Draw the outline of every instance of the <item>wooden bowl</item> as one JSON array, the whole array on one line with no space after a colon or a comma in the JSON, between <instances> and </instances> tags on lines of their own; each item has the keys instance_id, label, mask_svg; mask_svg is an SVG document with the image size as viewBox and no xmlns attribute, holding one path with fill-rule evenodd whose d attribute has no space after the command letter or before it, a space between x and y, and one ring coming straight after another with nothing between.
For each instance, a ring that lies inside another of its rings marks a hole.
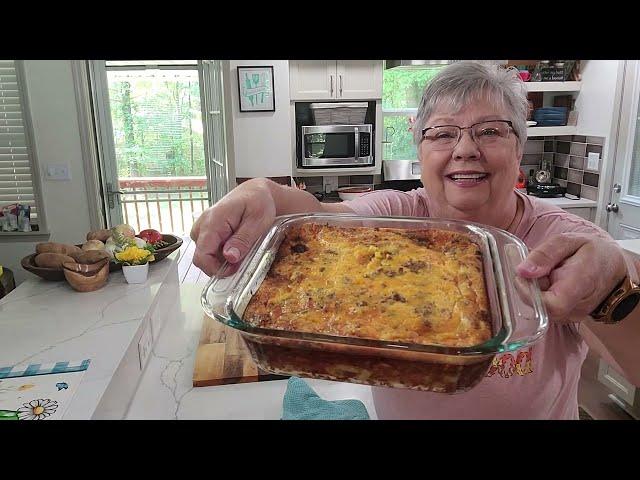
<instances>
[{"instance_id":1,"label":"wooden bowl","mask_svg":"<svg viewBox=\"0 0 640 480\"><path fill-rule=\"evenodd\" d=\"M36 265L34 260L37 254L38 253L34 253L25 257L21 260L21 266L26 270L46 280L51 281L64 281L65 279L63 269L59 269L46 267L41 267Z\"/></svg>"},{"instance_id":2,"label":"wooden bowl","mask_svg":"<svg viewBox=\"0 0 640 480\"><path fill-rule=\"evenodd\" d=\"M122 264L116 262L112 260L109 262L109 270L110 272L121 271L122 269Z\"/></svg>"},{"instance_id":3,"label":"wooden bowl","mask_svg":"<svg viewBox=\"0 0 640 480\"><path fill-rule=\"evenodd\" d=\"M182 238L177 237L173 235L167 234L163 234L162 237L165 242L169 243L169 245L155 251L154 256L155 260L149 263L155 263L160 261L164 259L173 252L178 249L179 249L183 242Z\"/></svg>"},{"instance_id":4,"label":"wooden bowl","mask_svg":"<svg viewBox=\"0 0 640 480\"><path fill-rule=\"evenodd\" d=\"M63 273L67 281L74 290L81 292L89 292L97 290L103 287L107 281L109 274L109 260L105 259L93 264L80 264L69 262L63 264Z\"/></svg>"},{"instance_id":5,"label":"wooden bowl","mask_svg":"<svg viewBox=\"0 0 640 480\"><path fill-rule=\"evenodd\" d=\"M65 275L62 269L49 268L45 267L40 267L35 264L34 259L37 254L35 253L25 257L21 260L21 264L24 269L48 281L65 281ZM183 242L182 238L169 234L163 234L162 237L165 242L170 243L166 247L156 250L154 254L155 260L149 263L155 263L164 259L173 252L181 247ZM109 265L109 271L113 272L122 270L122 264L116 263L110 260ZM82 247L82 244L76 246Z\"/></svg>"}]
</instances>

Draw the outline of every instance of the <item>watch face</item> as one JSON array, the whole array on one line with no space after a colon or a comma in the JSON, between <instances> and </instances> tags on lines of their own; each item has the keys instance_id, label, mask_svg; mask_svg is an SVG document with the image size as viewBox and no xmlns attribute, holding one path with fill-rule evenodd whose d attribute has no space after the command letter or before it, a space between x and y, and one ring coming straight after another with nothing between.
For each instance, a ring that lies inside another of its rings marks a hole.
<instances>
[{"instance_id":1,"label":"watch face","mask_svg":"<svg viewBox=\"0 0 640 480\"><path fill-rule=\"evenodd\" d=\"M612 312L611 317L613 322L617 322L623 319L633 311L640 301L640 293L634 292L628 296L618 303Z\"/></svg>"}]
</instances>

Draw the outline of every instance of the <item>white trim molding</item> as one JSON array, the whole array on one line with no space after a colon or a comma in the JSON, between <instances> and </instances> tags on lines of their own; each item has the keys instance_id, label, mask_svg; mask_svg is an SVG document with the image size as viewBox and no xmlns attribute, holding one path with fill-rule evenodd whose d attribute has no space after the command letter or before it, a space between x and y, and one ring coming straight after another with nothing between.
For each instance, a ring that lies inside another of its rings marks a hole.
<instances>
[{"instance_id":1,"label":"white trim molding","mask_svg":"<svg viewBox=\"0 0 640 480\"><path fill-rule=\"evenodd\" d=\"M106 227L105 214L101 198L102 186L101 188L98 149L93 110L90 81L88 70L88 60L74 60L71 62L76 98L79 130L85 177L90 224L93 230Z\"/></svg>"}]
</instances>

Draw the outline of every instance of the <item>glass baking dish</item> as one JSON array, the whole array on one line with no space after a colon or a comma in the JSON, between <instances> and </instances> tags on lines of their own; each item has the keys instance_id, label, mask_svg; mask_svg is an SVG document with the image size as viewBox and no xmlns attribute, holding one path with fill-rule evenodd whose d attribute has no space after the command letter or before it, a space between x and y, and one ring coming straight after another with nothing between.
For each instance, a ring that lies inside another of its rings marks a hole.
<instances>
[{"instance_id":1,"label":"glass baking dish","mask_svg":"<svg viewBox=\"0 0 640 480\"><path fill-rule=\"evenodd\" d=\"M446 219L364 216L348 214L295 214L277 218L271 229L258 241L238 268L225 263L204 289L201 301L206 313L226 325L239 331L253 358L260 368L272 373L355 383L447 393L463 392L475 386L485 375L495 355L528 346L538 340L547 331L548 319L537 282L516 277L516 266L527 256L527 249L523 242L509 233L489 226ZM473 346L457 347L408 343L256 327L243 319L245 308L269 271L287 231L291 228L306 223L350 227L417 229L436 229L465 233L482 251L484 276L492 325L492 337L486 342Z\"/></svg>"}]
</instances>

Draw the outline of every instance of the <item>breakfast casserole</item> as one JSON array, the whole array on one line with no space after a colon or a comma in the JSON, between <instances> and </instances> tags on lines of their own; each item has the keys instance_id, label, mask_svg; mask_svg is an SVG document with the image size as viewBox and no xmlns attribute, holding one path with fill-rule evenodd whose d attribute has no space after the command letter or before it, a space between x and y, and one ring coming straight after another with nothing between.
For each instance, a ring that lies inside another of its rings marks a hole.
<instances>
[{"instance_id":1,"label":"breakfast casserole","mask_svg":"<svg viewBox=\"0 0 640 480\"><path fill-rule=\"evenodd\" d=\"M257 327L419 344L459 347L479 345L492 337L491 321L483 271L482 251L467 234L436 229L413 230L388 228L342 227L309 223L292 227L286 234L268 273L249 303L243 315L244 320Z\"/></svg>"}]
</instances>

